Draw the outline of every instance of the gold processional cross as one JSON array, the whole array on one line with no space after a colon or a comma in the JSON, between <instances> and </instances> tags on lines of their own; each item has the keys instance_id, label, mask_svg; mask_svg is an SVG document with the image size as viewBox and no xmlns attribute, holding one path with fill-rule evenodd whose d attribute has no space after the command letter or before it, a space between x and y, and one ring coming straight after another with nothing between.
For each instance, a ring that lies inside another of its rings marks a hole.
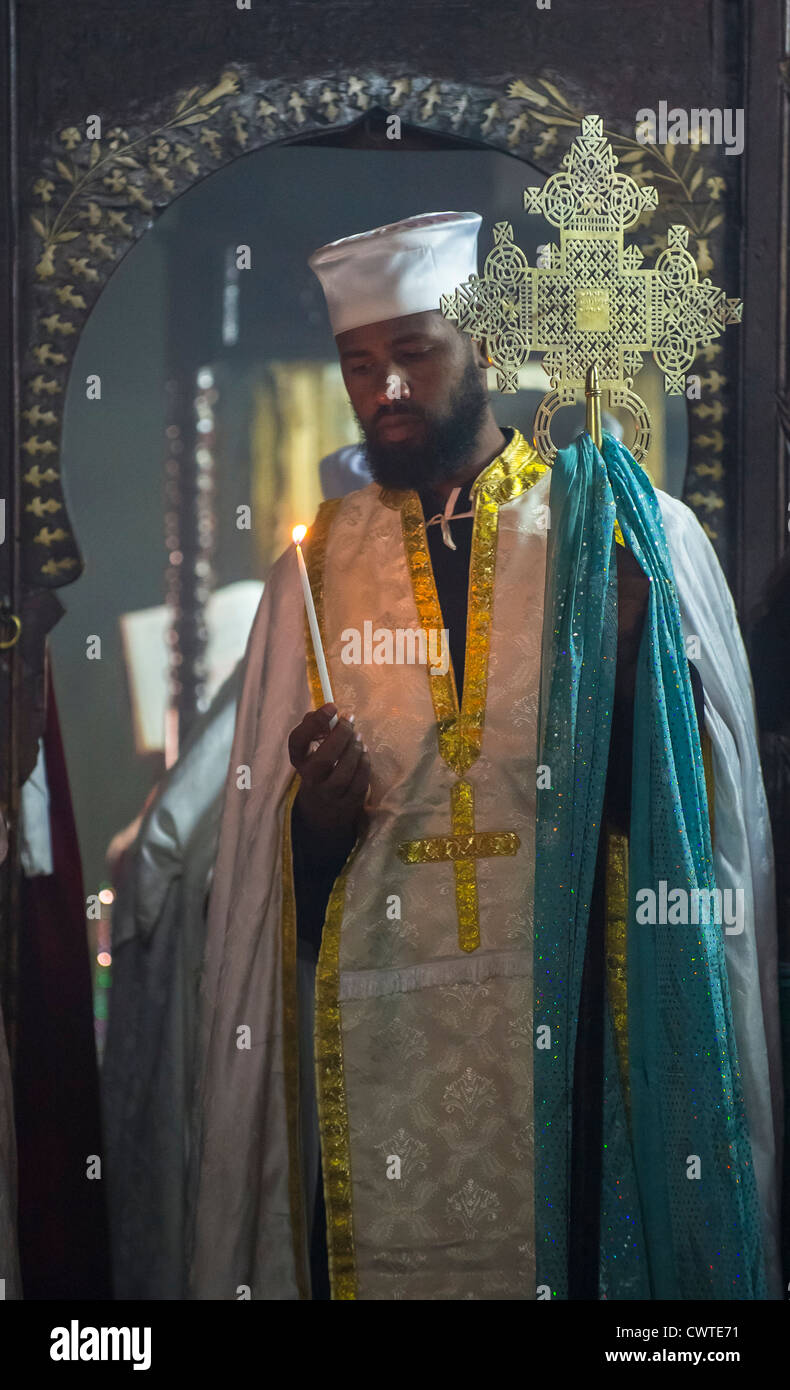
<instances>
[{"instance_id":1,"label":"gold processional cross","mask_svg":"<svg viewBox=\"0 0 790 1390\"><path fill-rule=\"evenodd\" d=\"M474 338L486 340L501 392L512 393L518 389L518 372L533 352L543 353L542 365L552 387L539 404L534 423L535 448L549 465L556 453L549 428L557 409L574 404L581 390L590 395L596 372L601 390L608 390L610 406L625 408L636 421L636 438L629 451L640 463L650 447L651 421L645 402L633 392L633 379L643 366L642 353L649 351L664 374L665 391L670 395L685 394L685 376L701 347L709 345L728 323L740 321L742 304L699 276L696 262L687 249L688 228L670 225L666 245L652 269L642 267L643 254L635 244L624 247L624 233L635 226L643 212L659 206L655 187L639 185L630 175L616 172L617 162L598 115L582 119L582 130L563 159L564 170L549 177L543 186L524 190L525 211L541 215L560 231L560 245L549 245L547 266L530 267L507 222L495 224L493 249L486 258L483 276L474 276L440 301L441 312Z\"/></svg>"},{"instance_id":2,"label":"gold processional cross","mask_svg":"<svg viewBox=\"0 0 790 1390\"><path fill-rule=\"evenodd\" d=\"M664 374L664 389L669 395L685 394L685 376L701 347L709 345L728 323L741 321L742 304L699 276L696 262L687 249L688 228L670 225L666 245L652 269L642 267L643 254L636 245L624 246L624 233L637 223L643 211L658 207L657 191L616 170L617 162L598 116L582 119L582 130L563 159L564 170L550 177L542 187L524 190L525 211L542 215L560 231L560 245L550 244L547 265L532 268L513 238L512 225L502 222L494 227L494 248L487 256L482 276L474 276L440 300L441 313L475 339L485 340L501 392L514 393L518 388L518 372L534 351L539 352L551 387L540 403L534 421L534 445L543 462L551 464L557 451L551 437L551 419L560 408L574 404L582 390L587 398L587 429L596 444L601 447L600 395L607 389L611 407L627 409L635 421L636 435L629 451L640 464L650 448L651 422L646 404L633 390L633 378L643 366L642 353L649 351ZM404 863L454 863L460 947L470 952L480 945L476 859L515 854L521 842L515 832L477 832L474 825L473 785L461 779L451 791L451 834L404 842L397 851Z\"/></svg>"}]
</instances>

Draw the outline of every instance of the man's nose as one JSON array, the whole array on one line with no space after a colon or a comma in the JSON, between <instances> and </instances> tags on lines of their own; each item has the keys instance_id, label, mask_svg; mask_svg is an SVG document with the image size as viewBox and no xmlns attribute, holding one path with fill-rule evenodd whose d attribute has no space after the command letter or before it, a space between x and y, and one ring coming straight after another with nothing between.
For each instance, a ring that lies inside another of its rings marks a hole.
<instances>
[{"instance_id":1,"label":"man's nose","mask_svg":"<svg viewBox=\"0 0 790 1390\"><path fill-rule=\"evenodd\" d=\"M411 396L411 389L409 383L397 366L392 364L387 370L382 380L377 384L376 397L377 406L387 405L398 400L408 400Z\"/></svg>"}]
</instances>

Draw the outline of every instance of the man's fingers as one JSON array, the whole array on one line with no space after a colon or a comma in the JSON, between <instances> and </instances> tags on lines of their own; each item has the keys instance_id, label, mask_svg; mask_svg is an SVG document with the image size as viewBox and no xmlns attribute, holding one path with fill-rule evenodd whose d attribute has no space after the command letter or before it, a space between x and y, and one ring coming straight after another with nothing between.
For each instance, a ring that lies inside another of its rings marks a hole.
<instances>
[{"instance_id":1,"label":"man's fingers","mask_svg":"<svg viewBox=\"0 0 790 1390\"><path fill-rule=\"evenodd\" d=\"M316 750L312 752L299 770L303 783L309 787L325 784L332 774L337 763L344 755L349 745L353 744L354 734L353 726L346 719L342 719Z\"/></svg>"},{"instance_id":2,"label":"man's fingers","mask_svg":"<svg viewBox=\"0 0 790 1390\"><path fill-rule=\"evenodd\" d=\"M306 786L315 786L325 782L354 738L354 726L348 719L344 718L339 720L335 728L324 736L316 748L312 739L301 759L293 763ZM304 746L302 741L298 751Z\"/></svg>"},{"instance_id":3,"label":"man's fingers","mask_svg":"<svg viewBox=\"0 0 790 1390\"><path fill-rule=\"evenodd\" d=\"M295 768L307 758L310 744L315 741L324 739L330 732L330 719L338 713L334 704L326 704L317 710L308 712L298 726L291 731L288 742L289 758Z\"/></svg>"},{"instance_id":4,"label":"man's fingers","mask_svg":"<svg viewBox=\"0 0 790 1390\"><path fill-rule=\"evenodd\" d=\"M369 754L363 751L361 755L353 777L342 799L342 805L357 805L363 803L370 781L370 761Z\"/></svg>"},{"instance_id":5,"label":"man's fingers","mask_svg":"<svg viewBox=\"0 0 790 1390\"><path fill-rule=\"evenodd\" d=\"M340 798L345 794L352 781L357 769L362 753L362 741L358 735L354 735L345 748L337 762L320 788L325 794Z\"/></svg>"}]
</instances>

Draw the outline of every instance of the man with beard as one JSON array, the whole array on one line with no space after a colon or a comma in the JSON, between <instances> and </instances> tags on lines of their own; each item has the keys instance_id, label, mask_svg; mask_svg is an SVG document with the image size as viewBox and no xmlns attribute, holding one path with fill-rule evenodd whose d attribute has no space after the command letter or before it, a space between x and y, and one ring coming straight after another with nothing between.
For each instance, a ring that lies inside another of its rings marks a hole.
<instances>
[{"instance_id":1,"label":"man with beard","mask_svg":"<svg viewBox=\"0 0 790 1390\"><path fill-rule=\"evenodd\" d=\"M552 771L538 757L550 471L516 429L499 429L487 400L485 344L470 341L439 313L439 300L476 272L477 213L438 213L417 217L324 246L309 261L324 289L346 386L364 436L373 484L320 508L305 555L336 703L325 705L304 617L295 554L288 551L272 570L251 635L244 688L234 738L210 910L203 985L202 1080L197 1099L192 1290L198 1298L487 1299L659 1297L672 1283L641 1230L625 1156L620 1187L605 1191L603 1150L628 1149L627 1112L610 1110L614 1073L629 1076L623 958L618 939L616 843L629 832L635 672L650 583L615 523L617 604L611 651L611 738L600 822L593 826L595 870L576 1024L567 1210L547 1239L567 1250L568 1284L560 1290L537 1282L546 1203L536 1202L549 1151L536 1145L536 1078L547 1027L532 1013L538 969L533 969L539 788L551 787ZM738 1033L754 1089L749 1116L769 1261L775 1244L775 1182L769 1058L775 1043L775 997L761 988L752 930L739 973L752 1033ZM662 496L665 523L699 570L703 536L687 509ZM430 637L449 632L450 667L433 672L424 659ZM729 687L750 698L736 631ZM721 664L721 654L693 603L684 616ZM761 1257L748 1262L747 1297L764 1296ZM689 716L703 729L703 690L695 671ZM710 1288L708 1264L701 1256L683 1288ZM739 754L743 775L760 778L750 752L748 727ZM763 843L747 846L746 862L771 859Z\"/></svg>"}]
</instances>

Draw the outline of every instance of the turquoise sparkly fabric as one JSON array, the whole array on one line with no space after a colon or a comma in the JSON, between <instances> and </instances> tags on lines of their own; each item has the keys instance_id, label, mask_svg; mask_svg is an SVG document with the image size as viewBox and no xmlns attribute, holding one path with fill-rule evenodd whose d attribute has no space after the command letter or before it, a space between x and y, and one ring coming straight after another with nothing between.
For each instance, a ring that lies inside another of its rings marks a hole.
<instances>
[{"instance_id":1,"label":"turquoise sparkly fabric","mask_svg":"<svg viewBox=\"0 0 790 1390\"><path fill-rule=\"evenodd\" d=\"M702 757L671 563L655 491L645 473L619 441L605 433L600 453L586 434L557 456L552 475L544 625L539 764L550 767L551 786L539 791L536 837L534 1051L536 1264L539 1297L566 1298L573 1072L577 1017L609 749L617 643L617 586L612 541L616 515L627 545L652 581L636 679L629 873L628 976L630 1127L626 1119L610 1016L605 1018L600 1297L610 1299L757 1299L766 1297L757 1199L733 1030L721 925L639 924L637 891L667 892L715 887Z\"/></svg>"}]
</instances>

